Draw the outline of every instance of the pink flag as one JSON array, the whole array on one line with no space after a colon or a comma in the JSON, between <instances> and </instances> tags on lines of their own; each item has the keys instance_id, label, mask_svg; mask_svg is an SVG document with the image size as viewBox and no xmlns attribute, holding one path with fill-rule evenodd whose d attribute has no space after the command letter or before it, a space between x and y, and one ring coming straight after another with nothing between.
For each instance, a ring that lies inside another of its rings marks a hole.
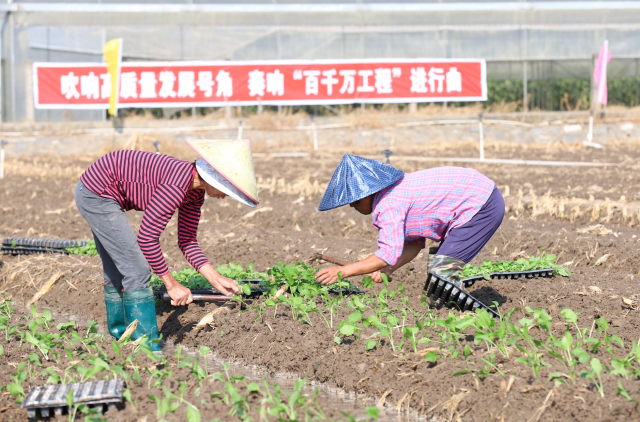
<instances>
[{"instance_id":1,"label":"pink flag","mask_svg":"<svg viewBox=\"0 0 640 422\"><path fill-rule=\"evenodd\" d=\"M607 105L607 65L611 58L608 46L608 40L605 40L598 57L593 76L596 82L598 88L597 97L597 103Z\"/></svg>"}]
</instances>

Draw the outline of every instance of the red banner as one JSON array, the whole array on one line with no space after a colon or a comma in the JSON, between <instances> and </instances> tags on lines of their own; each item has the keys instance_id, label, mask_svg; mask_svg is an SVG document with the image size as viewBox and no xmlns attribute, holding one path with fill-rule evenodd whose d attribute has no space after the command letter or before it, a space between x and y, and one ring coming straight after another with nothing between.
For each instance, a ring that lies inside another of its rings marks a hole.
<instances>
[{"instance_id":1,"label":"red banner","mask_svg":"<svg viewBox=\"0 0 640 422\"><path fill-rule=\"evenodd\" d=\"M435 60L418 59L412 60L393 59L378 60L251 61L237 62L122 62L119 91L119 108L194 107L252 105L291 105L463 101L484 101L487 97L485 61L481 59ZM106 65L83 63L34 63L34 85L35 107L41 109L107 109L111 89L110 81L107 76Z\"/></svg>"}]
</instances>

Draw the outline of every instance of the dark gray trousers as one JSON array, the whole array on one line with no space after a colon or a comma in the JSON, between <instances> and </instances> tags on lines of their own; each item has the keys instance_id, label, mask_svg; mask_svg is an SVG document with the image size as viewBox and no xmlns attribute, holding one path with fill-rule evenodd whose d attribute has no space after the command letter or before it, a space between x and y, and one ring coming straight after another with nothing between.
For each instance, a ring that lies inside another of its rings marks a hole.
<instances>
[{"instance_id":1,"label":"dark gray trousers","mask_svg":"<svg viewBox=\"0 0 640 422\"><path fill-rule=\"evenodd\" d=\"M127 291L141 290L148 287L151 276L151 269L138 244L136 236L128 220L125 212L115 200L99 197L86 188L82 181L78 181L75 191L75 198L77 206L81 214L91 227L97 250L102 260L105 285Z\"/></svg>"}]
</instances>

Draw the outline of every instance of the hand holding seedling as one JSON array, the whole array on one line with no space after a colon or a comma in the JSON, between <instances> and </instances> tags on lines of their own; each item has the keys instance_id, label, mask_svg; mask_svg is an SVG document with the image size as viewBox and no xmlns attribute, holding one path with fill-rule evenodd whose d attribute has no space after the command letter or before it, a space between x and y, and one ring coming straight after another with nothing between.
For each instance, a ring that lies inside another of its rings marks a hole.
<instances>
[{"instance_id":1,"label":"hand holding seedling","mask_svg":"<svg viewBox=\"0 0 640 422\"><path fill-rule=\"evenodd\" d=\"M374 273L388 266L386 262L374 255L370 255L370 256L361 261L344 266L335 266L323 269L317 273L316 278L317 282L323 285L328 285L336 283L338 280L338 273L340 273L340 278L343 279L352 276Z\"/></svg>"},{"instance_id":2,"label":"hand holding seedling","mask_svg":"<svg viewBox=\"0 0 640 422\"><path fill-rule=\"evenodd\" d=\"M388 266L378 271L373 272L369 274L368 275L372 277L373 281L377 283L381 283L383 282L382 275L383 273L387 275L389 278L393 270L391 266Z\"/></svg>"},{"instance_id":3,"label":"hand holding seedling","mask_svg":"<svg viewBox=\"0 0 640 422\"><path fill-rule=\"evenodd\" d=\"M166 287L168 295L171 297L171 305L176 306L182 306L187 305L193 302L193 298L190 289L186 288L176 281L173 275L170 272L160 277L162 281Z\"/></svg>"},{"instance_id":4,"label":"hand holding seedling","mask_svg":"<svg viewBox=\"0 0 640 422\"><path fill-rule=\"evenodd\" d=\"M199 272L206 278L213 287L226 296L233 296L234 292L236 294L241 293L241 288L238 283L234 280L223 276L219 273L209 264L208 264L200 268Z\"/></svg>"}]
</instances>

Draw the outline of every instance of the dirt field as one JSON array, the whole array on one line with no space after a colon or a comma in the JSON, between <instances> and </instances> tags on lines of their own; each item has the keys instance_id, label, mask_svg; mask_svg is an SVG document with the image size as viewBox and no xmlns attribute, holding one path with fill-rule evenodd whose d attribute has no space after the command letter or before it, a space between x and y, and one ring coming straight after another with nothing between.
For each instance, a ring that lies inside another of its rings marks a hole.
<instances>
[{"instance_id":1,"label":"dirt field","mask_svg":"<svg viewBox=\"0 0 640 422\"><path fill-rule=\"evenodd\" d=\"M318 314L311 314L309 323L294 319L286 307L258 312L262 299L255 299L241 312L238 306L216 318L213 330L196 331L194 327L201 317L217 306L212 304L175 308L165 303L157 308L159 327L166 341L195 349L204 344L225 360L260 366L270 372L289 372L389 403L401 413L410 409L428 420L508 421L535 420L635 420L639 418L640 384L632 377L607 372L602 375L603 397L592 379L578 376L560 385L548 379L554 372L567 372L558 359L545 355L546 365L535 379L530 367L514 359L523 355L513 347L507 349L507 357L467 334L459 336L460 347L469 346L471 359L481 368L487 358L495 365L489 375L470 370L467 361L440 353L437 362L428 362L407 343L401 351L384 341L368 353L364 348L371 331L336 345L336 325L329 327ZM571 269L572 277L528 280L497 280L477 282L469 291L488 304L497 300L504 315L517 306L513 321L532 317L523 308L544 308L553 319L552 330L561 337L568 326L560 314L565 307L579 313L577 325L591 330L601 315L610 326L607 334L618 336L625 346L613 345L610 355L623 359L640 338L640 323L636 304L640 299L637 283L640 276L639 225L640 213L640 182L634 165L640 156L638 141L624 139L599 152L582 146L489 144L492 157L540 160L620 162L613 167L523 166L493 164L469 164L494 180L506 198L507 212L502 226L474 262L481 263L483 259L504 260L540 254L542 250L558 255L557 262ZM285 263L310 262L315 251L348 261L360 259L375 251L377 234L369 218L346 208L321 213L316 210L324 189L341 155L324 153L298 158L255 158L261 203L255 215L231 200L206 199L198 235L204 252L214 265L225 263L254 264L261 272L281 260ZM97 156L44 156L35 160L17 158L8 163L8 176L0 182L0 235L89 239L90 229L78 212L73 201L73 188L80 174ZM1 256L0 295L24 304L55 271L64 275L36 305L76 317L82 324L91 319L106 326L99 257L51 256ZM458 311L429 310L419 301L426 276L426 255L421 256L394 275L391 288L403 283L411 308L436 320L459 319ZM467 143L439 143L428 149L398 148L400 156L462 156L474 148ZM173 219L160 240L171 270L180 270L188 265L176 245L176 223ZM21 420L26 414L16 410L13 398L3 395L0 419ZM393 165L407 172L442 164L392 158ZM153 421L154 412L142 406L137 412L128 410L107 415L109 420L134 420L146 412ZM344 321L353 310L344 305L333 318ZM142 213L128 212L131 223L137 229ZM200 409L210 420L218 405ZM5 342L4 364L14 361ZM542 339L544 331L536 326L530 335ZM186 159L192 155L178 148L173 153ZM617 394L621 385L634 401ZM353 148L355 153L368 154L367 148ZM138 393L141 403L150 392ZM409 316L406 324L413 324L417 318ZM593 356L602 357L604 347ZM4 374L0 383L10 382ZM377 294L383 286L373 286Z\"/></svg>"}]
</instances>

